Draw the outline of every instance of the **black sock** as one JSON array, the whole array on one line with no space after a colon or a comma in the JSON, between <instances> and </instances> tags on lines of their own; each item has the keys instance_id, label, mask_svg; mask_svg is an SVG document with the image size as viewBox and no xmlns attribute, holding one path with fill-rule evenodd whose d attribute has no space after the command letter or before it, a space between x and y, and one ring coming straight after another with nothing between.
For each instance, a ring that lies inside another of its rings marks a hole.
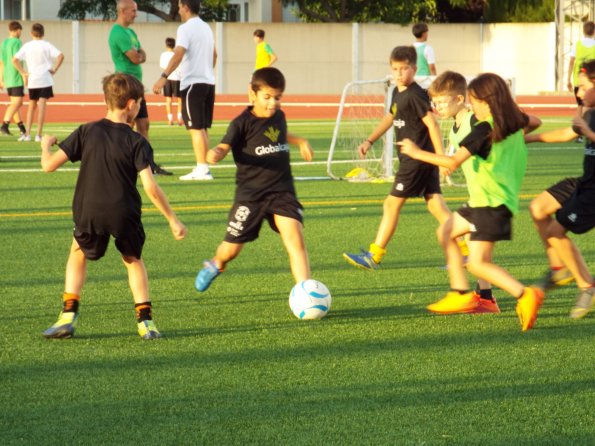
<instances>
[{"instance_id":1,"label":"black sock","mask_svg":"<svg viewBox=\"0 0 595 446\"><path fill-rule=\"evenodd\" d=\"M146 302L140 303L135 304L135 310L136 314L137 322L141 322L147 320L152 320L152 305L150 301Z\"/></svg>"},{"instance_id":2,"label":"black sock","mask_svg":"<svg viewBox=\"0 0 595 446\"><path fill-rule=\"evenodd\" d=\"M467 293L470 291L468 290L462 290L452 289L453 292L456 292L462 295Z\"/></svg>"},{"instance_id":3,"label":"black sock","mask_svg":"<svg viewBox=\"0 0 595 446\"><path fill-rule=\"evenodd\" d=\"M487 300L494 301L494 300L491 289L480 289L479 292L480 298L483 299Z\"/></svg>"},{"instance_id":4,"label":"black sock","mask_svg":"<svg viewBox=\"0 0 595 446\"><path fill-rule=\"evenodd\" d=\"M4 127L8 127L10 123L9 121L3 121L3 125Z\"/></svg>"},{"instance_id":5,"label":"black sock","mask_svg":"<svg viewBox=\"0 0 595 446\"><path fill-rule=\"evenodd\" d=\"M26 128L23 123L22 121L18 123L17 122L17 127L18 126L21 133L26 133Z\"/></svg>"},{"instance_id":6,"label":"black sock","mask_svg":"<svg viewBox=\"0 0 595 446\"><path fill-rule=\"evenodd\" d=\"M63 308L63 312L78 312L79 304L79 300L75 299L69 299L65 301L64 300Z\"/></svg>"}]
</instances>

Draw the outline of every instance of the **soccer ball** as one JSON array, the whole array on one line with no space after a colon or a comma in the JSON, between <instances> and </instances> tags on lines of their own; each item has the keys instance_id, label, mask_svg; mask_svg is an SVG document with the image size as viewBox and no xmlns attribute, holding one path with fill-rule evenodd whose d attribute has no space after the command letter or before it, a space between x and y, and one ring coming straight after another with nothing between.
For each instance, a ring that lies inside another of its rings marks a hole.
<instances>
[{"instance_id":1,"label":"soccer ball","mask_svg":"<svg viewBox=\"0 0 595 446\"><path fill-rule=\"evenodd\" d=\"M322 283L316 280L310 279L297 283L292 289L289 298L289 306L294 315L299 319L320 319L324 317L330 309L332 300L331 295L327 287Z\"/></svg>"}]
</instances>

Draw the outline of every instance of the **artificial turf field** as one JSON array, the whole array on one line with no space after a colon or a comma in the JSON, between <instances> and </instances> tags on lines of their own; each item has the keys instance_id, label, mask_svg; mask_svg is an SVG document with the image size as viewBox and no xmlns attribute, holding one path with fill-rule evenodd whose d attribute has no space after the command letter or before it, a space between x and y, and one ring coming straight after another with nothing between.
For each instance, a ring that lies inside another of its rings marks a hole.
<instances>
[{"instance_id":1,"label":"artificial turf field","mask_svg":"<svg viewBox=\"0 0 595 446\"><path fill-rule=\"evenodd\" d=\"M165 338L147 343L138 338L125 270L113 244L104 259L90 264L75 338L67 340L45 340L40 333L54 322L60 310L65 265L71 240L70 207L78 166L69 164L51 175L39 169L39 144L16 142L5 137L0 140L0 290L0 444L51 445L135 444L300 445L352 444L429 445L465 444L501 445L593 445L595 441L595 311L579 322L567 318L577 292L573 285L551 291L532 331L521 333L512 297L495 290L502 314L438 316L427 313L424 306L439 299L448 290L444 260L434 234L436 224L419 199L407 203L382 268L374 273L354 269L342 259L341 252L369 245L376 231L389 184L357 184L333 181L297 181L298 196L305 208L305 234L314 278L326 283L334 297L331 312L321 321L298 321L290 312L286 301L293 284L285 251L278 236L265 225L258 240L250 244L204 294L194 291L194 275L223 237L234 190L234 171L230 159L212 170L217 180L205 183L181 182L176 177L190 170L193 158L186 130L153 123L150 133L158 161L177 175L157 179L190 232L185 240L175 242L165 221L142 193L147 241L143 254L149 274L155 321ZM530 145L528 170L522 193L522 210L514 220L514 241L497 244L496 261L525 283L530 284L543 274L547 262L527 210L530 199L561 178L582 172L582 144ZM290 132L310 138L318 162L325 161L333 123L290 121ZM595 273L595 235L590 233L574 239ZM445 187L444 194L452 210L465 202L466 189ZM294 165L294 176L324 176L324 164ZM56 123L45 129L62 139L76 126ZM218 141L227 124L218 122L211 131L212 142ZM564 126L569 118L545 120L544 128ZM291 158L300 162L296 149Z\"/></svg>"}]
</instances>

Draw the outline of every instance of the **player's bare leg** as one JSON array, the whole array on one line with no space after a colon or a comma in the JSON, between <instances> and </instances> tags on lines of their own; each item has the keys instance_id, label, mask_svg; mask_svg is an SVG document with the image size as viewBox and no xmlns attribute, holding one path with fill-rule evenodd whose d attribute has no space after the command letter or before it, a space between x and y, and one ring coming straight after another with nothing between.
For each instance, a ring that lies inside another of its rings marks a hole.
<instances>
[{"instance_id":1,"label":"player's bare leg","mask_svg":"<svg viewBox=\"0 0 595 446\"><path fill-rule=\"evenodd\" d=\"M43 130L45 119L47 100L46 98L40 98L38 102L38 106L37 127L38 125L37 132L37 136L41 137L42 135L43 137ZM36 137L36 142L39 138Z\"/></svg>"},{"instance_id":2,"label":"player's bare leg","mask_svg":"<svg viewBox=\"0 0 595 446\"><path fill-rule=\"evenodd\" d=\"M240 243L231 243L223 240L217 248L215 255L211 260L204 260L202 268L197 275L195 282L195 287L198 291L203 292L207 290L215 278L219 276L224 271L226 264L236 258L240 253L243 248L244 244Z\"/></svg>"},{"instance_id":3,"label":"player's bare leg","mask_svg":"<svg viewBox=\"0 0 595 446\"><path fill-rule=\"evenodd\" d=\"M289 257L291 271L295 281L297 283L311 278L311 274L308 255L305 245L303 233L303 227L302 223L295 219L278 215L274 215L274 220L283 242Z\"/></svg>"}]
</instances>

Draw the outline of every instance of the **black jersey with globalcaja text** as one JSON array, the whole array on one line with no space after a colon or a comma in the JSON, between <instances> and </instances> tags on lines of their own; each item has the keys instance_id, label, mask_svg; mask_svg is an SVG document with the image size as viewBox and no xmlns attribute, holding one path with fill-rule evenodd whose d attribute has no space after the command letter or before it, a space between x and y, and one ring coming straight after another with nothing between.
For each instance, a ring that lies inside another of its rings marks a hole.
<instances>
[{"instance_id":1,"label":"black jersey with globalcaja text","mask_svg":"<svg viewBox=\"0 0 595 446\"><path fill-rule=\"evenodd\" d=\"M237 167L235 201L257 201L269 192L288 192L295 193L290 164L289 145L287 141L287 124L283 111L277 110L271 118L261 118L253 115L251 105L231 122L226 134L220 143L230 145L235 163Z\"/></svg>"},{"instance_id":2,"label":"black jersey with globalcaja text","mask_svg":"<svg viewBox=\"0 0 595 446\"><path fill-rule=\"evenodd\" d=\"M146 139L132 129L126 124L113 122L107 119L103 119L79 127L59 145L71 162L81 161L73 202L73 214L75 226L79 231L98 234L110 234L116 237L125 235L128 231L136 230L141 221L141 198L136 186L138 172L149 166L148 152L150 147Z\"/></svg>"},{"instance_id":3,"label":"black jersey with globalcaja text","mask_svg":"<svg viewBox=\"0 0 595 446\"><path fill-rule=\"evenodd\" d=\"M399 142L406 138L410 139L419 146L423 151L434 152L435 150L431 141L428 128L422 120L431 110L431 106L429 97L426 91L415 82L399 93L396 87L393 92L390 112L393 116L393 126L395 134L395 142ZM409 168L433 168L432 165L415 160L401 153L397 146L399 160L401 164L400 168L406 166Z\"/></svg>"}]
</instances>

